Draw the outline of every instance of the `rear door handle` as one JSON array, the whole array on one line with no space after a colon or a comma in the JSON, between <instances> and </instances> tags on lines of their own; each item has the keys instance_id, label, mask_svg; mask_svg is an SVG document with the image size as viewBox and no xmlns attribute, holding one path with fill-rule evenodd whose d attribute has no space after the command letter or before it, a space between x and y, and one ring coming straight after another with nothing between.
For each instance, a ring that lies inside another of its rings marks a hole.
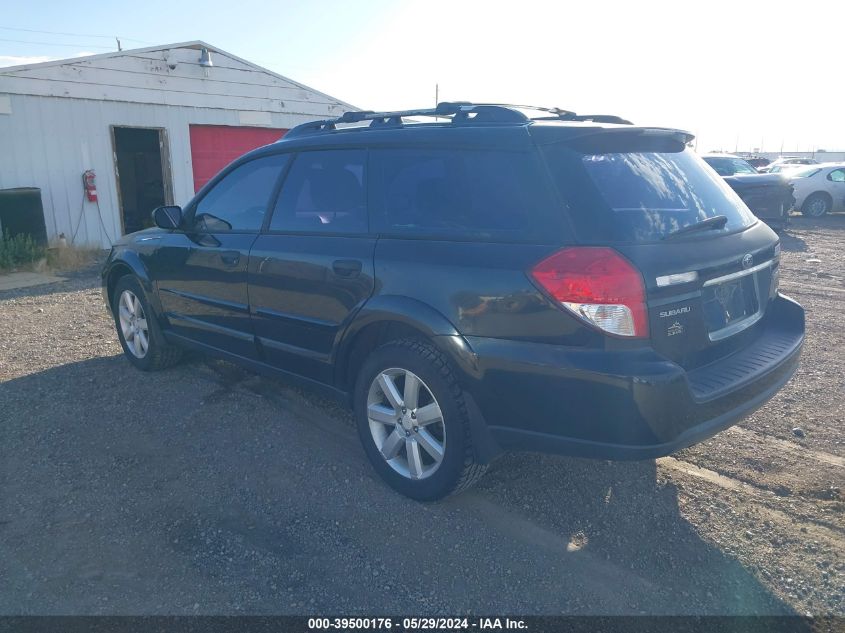
<instances>
[{"instance_id":1,"label":"rear door handle","mask_svg":"<svg viewBox=\"0 0 845 633\"><path fill-rule=\"evenodd\" d=\"M343 277L355 277L362 271L362 263L358 260L337 260L332 263L332 268L336 275Z\"/></svg>"},{"instance_id":2,"label":"rear door handle","mask_svg":"<svg viewBox=\"0 0 845 633\"><path fill-rule=\"evenodd\" d=\"M239 263L240 259L240 253L236 251L227 252L221 253L220 257L223 263L228 266L235 266Z\"/></svg>"}]
</instances>

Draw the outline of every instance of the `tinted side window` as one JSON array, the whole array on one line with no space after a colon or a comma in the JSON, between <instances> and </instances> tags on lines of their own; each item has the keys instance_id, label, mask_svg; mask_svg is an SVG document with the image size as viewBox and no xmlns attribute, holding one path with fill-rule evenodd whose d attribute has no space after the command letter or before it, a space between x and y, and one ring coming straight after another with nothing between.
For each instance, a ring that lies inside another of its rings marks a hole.
<instances>
[{"instance_id":1,"label":"tinted side window","mask_svg":"<svg viewBox=\"0 0 845 633\"><path fill-rule=\"evenodd\" d=\"M270 223L270 230L337 233L365 233L368 229L365 189L366 150L353 149L304 152L297 156L285 180Z\"/></svg>"},{"instance_id":2,"label":"tinted side window","mask_svg":"<svg viewBox=\"0 0 845 633\"><path fill-rule=\"evenodd\" d=\"M286 153L257 159L244 164L233 170L220 181L202 198L197 206L194 217L195 230L211 232L230 231L257 231L261 228L271 196L282 170L289 158Z\"/></svg>"},{"instance_id":3,"label":"tinted side window","mask_svg":"<svg viewBox=\"0 0 845 633\"><path fill-rule=\"evenodd\" d=\"M561 209L556 208L539 160L534 153L473 150L420 148L416 149L377 149L371 151L372 186L370 202L375 230L394 234L420 234L432 237L527 241L559 242L563 236L564 221Z\"/></svg>"}]
</instances>

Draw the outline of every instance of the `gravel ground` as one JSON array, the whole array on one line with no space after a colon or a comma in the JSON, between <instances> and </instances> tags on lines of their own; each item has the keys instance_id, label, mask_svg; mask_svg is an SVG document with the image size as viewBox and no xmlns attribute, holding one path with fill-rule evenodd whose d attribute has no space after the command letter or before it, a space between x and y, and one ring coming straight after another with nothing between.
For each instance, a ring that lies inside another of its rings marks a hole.
<instances>
[{"instance_id":1,"label":"gravel ground","mask_svg":"<svg viewBox=\"0 0 845 633\"><path fill-rule=\"evenodd\" d=\"M782 287L807 308L808 338L799 374L778 396L745 422L673 457L631 464L511 454L498 461L476 489L441 503L422 505L398 496L379 482L366 461L347 412L319 398L220 362L194 358L164 373L140 374L122 358L112 324L103 307L96 270L83 271L60 283L0 294L0 586L0 614L546 613L551 614L845 614L845 528L842 489L845 460L845 332L840 316L845 302L845 216L810 222L799 217L784 238Z\"/></svg>"}]
</instances>

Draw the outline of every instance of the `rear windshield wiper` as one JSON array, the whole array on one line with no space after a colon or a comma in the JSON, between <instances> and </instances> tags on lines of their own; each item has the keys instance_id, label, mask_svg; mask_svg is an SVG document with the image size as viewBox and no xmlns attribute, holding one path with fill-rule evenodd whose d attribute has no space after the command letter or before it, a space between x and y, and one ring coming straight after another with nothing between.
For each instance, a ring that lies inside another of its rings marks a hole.
<instances>
[{"instance_id":1,"label":"rear windshield wiper","mask_svg":"<svg viewBox=\"0 0 845 633\"><path fill-rule=\"evenodd\" d=\"M723 215L716 215L694 224L679 228L665 235L662 239L671 239L678 236L700 231L718 229L724 228L728 220L727 216Z\"/></svg>"}]
</instances>

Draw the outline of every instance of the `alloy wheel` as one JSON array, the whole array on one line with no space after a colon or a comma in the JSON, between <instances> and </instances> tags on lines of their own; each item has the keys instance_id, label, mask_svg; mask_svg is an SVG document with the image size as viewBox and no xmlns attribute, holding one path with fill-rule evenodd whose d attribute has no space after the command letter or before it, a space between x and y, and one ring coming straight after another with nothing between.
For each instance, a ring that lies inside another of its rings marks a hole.
<instances>
[{"instance_id":1,"label":"alloy wheel","mask_svg":"<svg viewBox=\"0 0 845 633\"><path fill-rule=\"evenodd\" d=\"M149 330L142 304L136 295L127 289L121 293L118 303L118 313L121 330L128 350L137 358L141 359L146 356L149 346Z\"/></svg>"},{"instance_id":2,"label":"alloy wheel","mask_svg":"<svg viewBox=\"0 0 845 633\"><path fill-rule=\"evenodd\" d=\"M376 447L383 458L392 469L404 477L414 480L424 479L434 474L443 462L445 451L446 434L442 411L431 390L416 374L404 369L390 368L382 371L373 380L368 393L367 412L370 432Z\"/></svg>"},{"instance_id":3,"label":"alloy wheel","mask_svg":"<svg viewBox=\"0 0 845 633\"><path fill-rule=\"evenodd\" d=\"M814 197L809 203L807 208L809 213L812 217L819 217L825 214L827 210L827 202L823 198L819 197Z\"/></svg>"}]
</instances>

